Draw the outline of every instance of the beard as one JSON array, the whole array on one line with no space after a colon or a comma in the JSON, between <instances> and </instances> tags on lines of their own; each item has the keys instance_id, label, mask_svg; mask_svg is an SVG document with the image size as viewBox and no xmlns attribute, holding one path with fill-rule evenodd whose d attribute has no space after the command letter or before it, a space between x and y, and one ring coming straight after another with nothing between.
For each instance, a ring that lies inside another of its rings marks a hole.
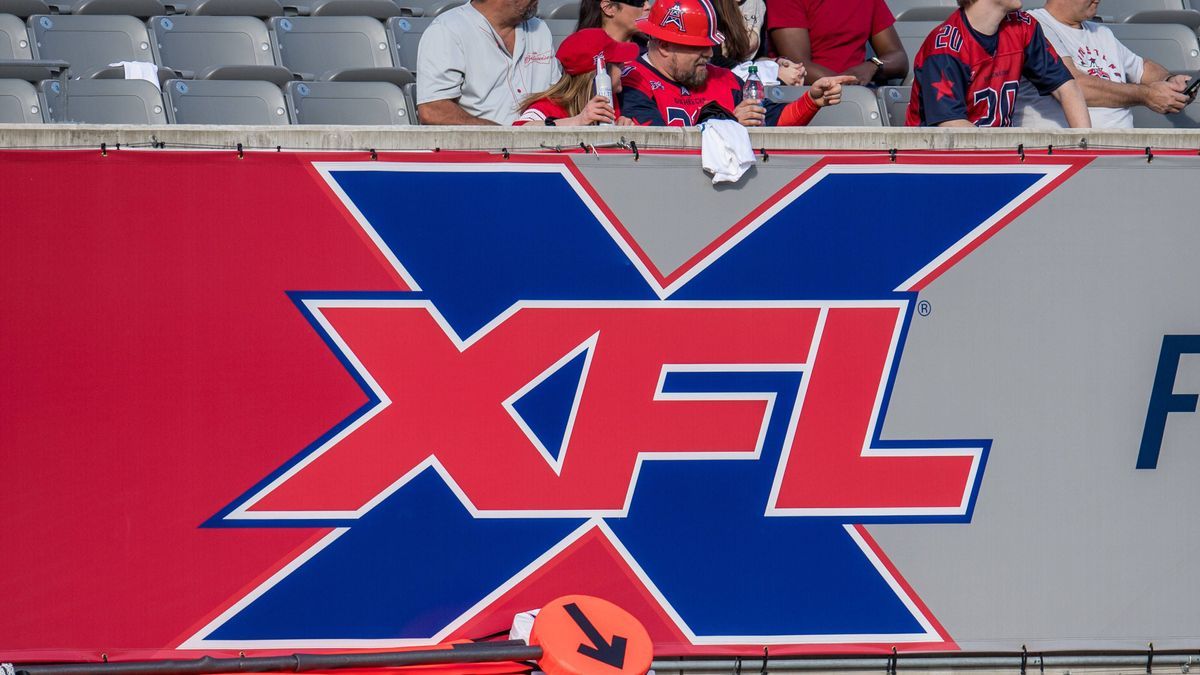
<instances>
[{"instance_id":1,"label":"beard","mask_svg":"<svg viewBox=\"0 0 1200 675\"><path fill-rule=\"evenodd\" d=\"M521 15L521 21L527 21L531 19L536 15L538 8L538 4L537 0L532 0L525 8Z\"/></svg>"},{"instance_id":2,"label":"beard","mask_svg":"<svg viewBox=\"0 0 1200 675\"><path fill-rule=\"evenodd\" d=\"M685 71L675 78L676 82L686 88L691 89L700 89L706 84L708 77L707 62L703 66Z\"/></svg>"}]
</instances>

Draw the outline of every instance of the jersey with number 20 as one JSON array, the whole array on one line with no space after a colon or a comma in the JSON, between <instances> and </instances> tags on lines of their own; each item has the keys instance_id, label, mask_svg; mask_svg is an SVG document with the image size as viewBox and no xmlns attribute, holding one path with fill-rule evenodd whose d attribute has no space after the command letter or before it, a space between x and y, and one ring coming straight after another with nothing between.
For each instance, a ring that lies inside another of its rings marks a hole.
<instances>
[{"instance_id":1,"label":"jersey with number 20","mask_svg":"<svg viewBox=\"0 0 1200 675\"><path fill-rule=\"evenodd\" d=\"M1024 12L1011 12L1002 21L996 34L991 36L981 34L971 27L963 11L959 10L932 32L924 42L914 61L914 81L906 121L907 126L932 126L949 120L964 119L980 127L1006 127L1011 125L1020 80L1024 75L1042 95L1049 95L1072 77L1032 16Z\"/></svg>"}]
</instances>

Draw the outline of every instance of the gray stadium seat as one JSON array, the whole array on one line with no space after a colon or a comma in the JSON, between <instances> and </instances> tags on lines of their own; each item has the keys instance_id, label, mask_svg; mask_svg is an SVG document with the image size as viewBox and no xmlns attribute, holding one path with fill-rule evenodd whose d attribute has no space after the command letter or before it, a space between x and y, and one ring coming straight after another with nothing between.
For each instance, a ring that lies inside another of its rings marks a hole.
<instances>
[{"instance_id":1,"label":"gray stadium seat","mask_svg":"<svg viewBox=\"0 0 1200 675\"><path fill-rule=\"evenodd\" d=\"M403 7L391 0L314 0L309 8L308 15L313 16L359 16L370 17L381 21L396 16L411 16L423 14L422 10L418 9Z\"/></svg>"},{"instance_id":2,"label":"gray stadium seat","mask_svg":"<svg viewBox=\"0 0 1200 675\"><path fill-rule=\"evenodd\" d=\"M383 81L401 85L412 81L412 74L406 70L394 67L386 31L380 22L370 17L356 16L352 17L276 17L269 21L276 61L306 79L328 80L351 79L355 81Z\"/></svg>"},{"instance_id":3,"label":"gray stadium seat","mask_svg":"<svg viewBox=\"0 0 1200 675\"><path fill-rule=\"evenodd\" d=\"M1143 106L1136 106L1132 109L1135 128L1153 128L1200 129L1200 103L1193 102L1180 113L1168 115L1156 113Z\"/></svg>"},{"instance_id":4,"label":"gray stadium seat","mask_svg":"<svg viewBox=\"0 0 1200 675\"><path fill-rule=\"evenodd\" d=\"M1172 23L1186 26L1194 31L1200 28L1200 11L1193 9L1185 9L1181 10L1154 10L1142 11L1124 18L1125 23L1149 23L1168 24Z\"/></svg>"},{"instance_id":5,"label":"gray stadium seat","mask_svg":"<svg viewBox=\"0 0 1200 675\"><path fill-rule=\"evenodd\" d=\"M274 16L282 16L284 12L282 5L276 0L188 0L182 3L177 0L168 0L168 4L172 4L177 13L185 12L190 15L199 16L249 16L263 19Z\"/></svg>"},{"instance_id":6,"label":"gray stadium seat","mask_svg":"<svg viewBox=\"0 0 1200 675\"><path fill-rule=\"evenodd\" d=\"M401 88L388 82L291 82L285 88L285 94L292 117L297 124L376 125L403 125L414 124L416 120L408 106Z\"/></svg>"},{"instance_id":7,"label":"gray stadium seat","mask_svg":"<svg viewBox=\"0 0 1200 675\"><path fill-rule=\"evenodd\" d=\"M199 79L267 80L280 86L293 79L291 72L275 63L269 34L265 25L254 17L204 16L173 16L169 17L155 17L148 22L152 34L155 61L162 65L192 74Z\"/></svg>"},{"instance_id":8,"label":"gray stadium seat","mask_svg":"<svg viewBox=\"0 0 1200 675\"><path fill-rule=\"evenodd\" d=\"M957 0L887 0L887 4L898 20L915 21L943 20L957 9Z\"/></svg>"},{"instance_id":9,"label":"gray stadium seat","mask_svg":"<svg viewBox=\"0 0 1200 675\"><path fill-rule=\"evenodd\" d=\"M16 59L27 60L32 58L32 51L30 47L28 36L24 22L14 15L8 14L0 14L0 59Z\"/></svg>"},{"instance_id":10,"label":"gray stadium seat","mask_svg":"<svg viewBox=\"0 0 1200 675\"><path fill-rule=\"evenodd\" d=\"M577 21L579 17L580 9L580 0L539 0L538 11L538 17L545 19L569 19Z\"/></svg>"},{"instance_id":11,"label":"gray stadium seat","mask_svg":"<svg viewBox=\"0 0 1200 675\"><path fill-rule=\"evenodd\" d=\"M553 47L556 50L566 38L574 32L578 23L578 19L548 19L544 21L550 29L553 39Z\"/></svg>"},{"instance_id":12,"label":"gray stadium seat","mask_svg":"<svg viewBox=\"0 0 1200 675\"><path fill-rule=\"evenodd\" d=\"M33 57L39 59L59 59L69 63L71 77L89 77L97 71L107 69L109 64L121 61L154 61L146 26L132 16L59 16L35 15L28 18L29 31L33 39Z\"/></svg>"},{"instance_id":13,"label":"gray stadium seat","mask_svg":"<svg viewBox=\"0 0 1200 675\"><path fill-rule=\"evenodd\" d=\"M160 91L152 84L143 80L86 80L47 80L42 82L39 87L45 104L47 118L54 122L64 122L106 124L167 124L167 119Z\"/></svg>"},{"instance_id":14,"label":"gray stadium seat","mask_svg":"<svg viewBox=\"0 0 1200 675\"><path fill-rule=\"evenodd\" d=\"M275 125L289 125L287 106L280 88L269 82L261 81L181 80L168 80L165 90L168 106L168 118L171 123L184 124Z\"/></svg>"},{"instance_id":15,"label":"gray stadium seat","mask_svg":"<svg viewBox=\"0 0 1200 675\"><path fill-rule=\"evenodd\" d=\"M466 3L468 0L396 0L398 5L421 10L421 15L425 17L434 17L450 9Z\"/></svg>"},{"instance_id":16,"label":"gray stadium seat","mask_svg":"<svg viewBox=\"0 0 1200 675\"><path fill-rule=\"evenodd\" d=\"M917 53L928 36L941 22L935 21L897 21L895 27L908 57L910 65L909 71L903 84L911 84L914 76L912 65Z\"/></svg>"},{"instance_id":17,"label":"gray stadium seat","mask_svg":"<svg viewBox=\"0 0 1200 675\"><path fill-rule=\"evenodd\" d=\"M30 83L23 80L5 79L0 79L0 123L6 124L13 123L43 123L42 111L35 87Z\"/></svg>"},{"instance_id":18,"label":"gray stadium seat","mask_svg":"<svg viewBox=\"0 0 1200 675\"><path fill-rule=\"evenodd\" d=\"M1172 72L1200 70L1200 44L1195 33L1184 26L1175 24L1170 25L1126 23L1109 25L1117 39L1136 54L1157 62Z\"/></svg>"},{"instance_id":19,"label":"gray stadium seat","mask_svg":"<svg viewBox=\"0 0 1200 675\"><path fill-rule=\"evenodd\" d=\"M51 14L51 8L42 0L0 0L0 13L13 15L23 19L36 14Z\"/></svg>"},{"instance_id":20,"label":"gray stadium seat","mask_svg":"<svg viewBox=\"0 0 1200 675\"><path fill-rule=\"evenodd\" d=\"M1119 21L1142 12L1155 11L1182 11L1185 7L1184 0L1102 0L1099 6L1098 14L1105 22Z\"/></svg>"},{"instance_id":21,"label":"gray stadium seat","mask_svg":"<svg viewBox=\"0 0 1200 675\"><path fill-rule=\"evenodd\" d=\"M842 102L836 106L822 108L813 120L811 126L882 127L884 123L878 100L872 88L857 86L845 86L843 90ZM797 100L807 91L808 87L773 86L767 89L767 95L770 100L780 102L789 102Z\"/></svg>"},{"instance_id":22,"label":"gray stadium seat","mask_svg":"<svg viewBox=\"0 0 1200 675\"><path fill-rule=\"evenodd\" d=\"M877 89L877 96L880 108L884 112L885 126L899 127L906 126L906 112L911 98L911 86L884 86Z\"/></svg>"},{"instance_id":23,"label":"gray stadium seat","mask_svg":"<svg viewBox=\"0 0 1200 675\"><path fill-rule=\"evenodd\" d=\"M386 24L392 47L393 59L397 65L412 69L416 67L419 42L424 31L434 19L429 16L422 17L400 17L389 19Z\"/></svg>"},{"instance_id":24,"label":"gray stadium seat","mask_svg":"<svg viewBox=\"0 0 1200 675\"><path fill-rule=\"evenodd\" d=\"M166 14L166 8L161 0L72 0L66 13L77 15L126 15L138 17L144 20L152 16Z\"/></svg>"}]
</instances>

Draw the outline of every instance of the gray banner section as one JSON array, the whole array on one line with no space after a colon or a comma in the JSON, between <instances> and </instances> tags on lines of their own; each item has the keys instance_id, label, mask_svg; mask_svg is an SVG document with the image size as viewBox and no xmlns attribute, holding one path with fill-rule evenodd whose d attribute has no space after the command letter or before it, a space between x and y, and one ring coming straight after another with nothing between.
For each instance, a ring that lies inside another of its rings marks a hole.
<instances>
[{"instance_id":1,"label":"gray banner section","mask_svg":"<svg viewBox=\"0 0 1200 675\"><path fill-rule=\"evenodd\" d=\"M1200 636L1200 488L1200 415L1171 414L1157 471L1134 469L1164 333L1200 334L1200 232L1192 203L1200 177L1200 159L1144 160L1098 159L921 293L933 309L928 317L914 316L884 430L884 438L979 437L994 439L973 521L968 525L873 526L869 530L957 642L965 649L1122 647L1195 647ZM1200 359L1183 361L1176 392L1200 392Z\"/></svg>"},{"instance_id":2,"label":"gray banner section","mask_svg":"<svg viewBox=\"0 0 1200 675\"><path fill-rule=\"evenodd\" d=\"M663 275L668 275L816 162L817 156L776 156L751 168L737 183L712 184L711 178L700 169L701 160L698 155L676 156L644 156L635 164L630 156L573 156L574 163L603 197L615 215L638 242Z\"/></svg>"},{"instance_id":3,"label":"gray banner section","mask_svg":"<svg viewBox=\"0 0 1200 675\"><path fill-rule=\"evenodd\" d=\"M1197 647L1200 635L1200 414L1170 414L1158 470L1134 470L1163 334L1200 334L1200 232L1195 215L1200 158L1099 158L1021 216L919 295L932 306L928 317L914 314L883 432L886 439L994 438L972 523L874 526L869 528L891 560L961 648L972 650L1143 648ZM576 158L579 167L659 266L668 273L814 161L815 157L773 158L735 188L714 189L699 171L699 156L642 158L637 169L656 167L656 172L632 171L627 158ZM1200 392L1200 357L1183 357L1176 386L1178 393ZM932 208L926 195L880 195L880 210Z\"/></svg>"}]
</instances>

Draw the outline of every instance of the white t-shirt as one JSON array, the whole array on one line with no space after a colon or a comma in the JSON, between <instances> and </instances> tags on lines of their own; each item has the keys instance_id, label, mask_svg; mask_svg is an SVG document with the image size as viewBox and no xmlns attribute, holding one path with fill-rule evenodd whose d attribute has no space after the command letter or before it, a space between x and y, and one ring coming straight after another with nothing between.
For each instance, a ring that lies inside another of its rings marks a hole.
<instances>
[{"instance_id":1,"label":"white t-shirt","mask_svg":"<svg viewBox=\"0 0 1200 675\"><path fill-rule=\"evenodd\" d=\"M503 41L485 17L469 2L438 16L425 30L418 47L417 72L417 104L453 98L470 115L508 126L517 118L516 105L529 94L549 89L561 76L561 67L554 55L553 39L549 27L539 19L533 17L516 28L513 53L509 55Z\"/></svg>"},{"instance_id":2,"label":"white t-shirt","mask_svg":"<svg viewBox=\"0 0 1200 675\"><path fill-rule=\"evenodd\" d=\"M1041 26L1046 37L1061 57L1072 59L1077 69L1083 73L1121 83L1138 83L1142 80L1144 60L1118 41L1109 28L1094 22L1083 22L1083 29L1074 29L1058 21L1043 8L1029 11ZM1059 128L1068 126L1060 103L1051 96L1039 96L1032 84L1022 78L1014 118L1014 125L1024 127ZM1128 108L1089 107L1093 128L1133 128L1132 111Z\"/></svg>"}]
</instances>

